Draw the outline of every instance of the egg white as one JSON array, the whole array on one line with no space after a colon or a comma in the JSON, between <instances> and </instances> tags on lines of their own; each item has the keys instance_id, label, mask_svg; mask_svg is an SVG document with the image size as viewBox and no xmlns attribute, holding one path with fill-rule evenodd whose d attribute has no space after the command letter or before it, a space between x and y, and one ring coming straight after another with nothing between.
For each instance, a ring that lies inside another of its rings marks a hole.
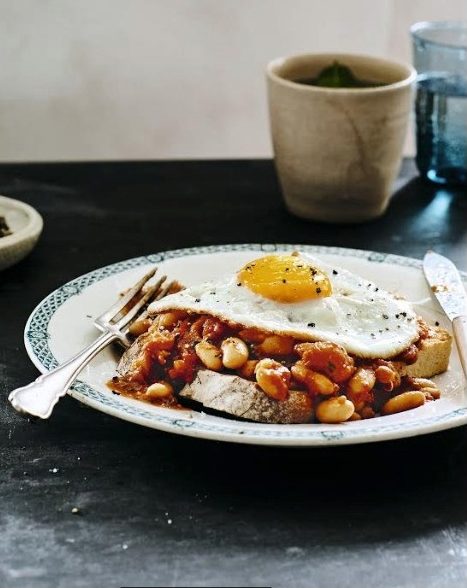
<instances>
[{"instance_id":1,"label":"egg white","mask_svg":"<svg viewBox=\"0 0 467 588\"><path fill-rule=\"evenodd\" d=\"M226 321L275 333L290 335L305 341L328 341L342 346L351 354L365 358L391 358L402 352L419 337L419 327L416 314L408 302L398 299L375 284L345 269L328 264L309 255L300 254L304 262L321 269L327 274L332 284L333 291L331 296L294 303L283 303L268 299L254 293L245 286L239 286L237 277L230 275L216 281L199 284L150 304L149 311L152 315L165 310L178 309L215 316Z\"/></svg>"}]
</instances>

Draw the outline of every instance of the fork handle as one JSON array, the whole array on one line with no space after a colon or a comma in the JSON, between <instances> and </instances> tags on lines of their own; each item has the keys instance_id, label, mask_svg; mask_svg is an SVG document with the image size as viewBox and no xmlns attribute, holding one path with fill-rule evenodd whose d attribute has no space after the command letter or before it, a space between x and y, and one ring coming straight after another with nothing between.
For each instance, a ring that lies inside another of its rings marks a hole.
<instances>
[{"instance_id":1,"label":"fork handle","mask_svg":"<svg viewBox=\"0 0 467 588\"><path fill-rule=\"evenodd\" d=\"M92 358L111 342L119 337L114 332L106 332L79 353L56 368L47 373L40 376L33 382L26 386L15 389L9 395L8 399L14 408L19 412L46 420L50 416L55 405L61 397L65 395L67 391L81 370L90 362Z\"/></svg>"}]
</instances>

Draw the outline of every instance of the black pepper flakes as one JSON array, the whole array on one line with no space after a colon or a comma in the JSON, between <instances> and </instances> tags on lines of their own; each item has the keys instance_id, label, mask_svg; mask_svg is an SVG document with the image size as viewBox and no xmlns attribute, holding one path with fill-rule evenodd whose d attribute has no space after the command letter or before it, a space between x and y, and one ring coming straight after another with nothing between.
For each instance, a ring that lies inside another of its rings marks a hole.
<instances>
[{"instance_id":1,"label":"black pepper flakes","mask_svg":"<svg viewBox=\"0 0 467 588\"><path fill-rule=\"evenodd\" d=\"M5 218L2 216L0 216L0 238L5 237L12 234L12 232L9 227L7 223Z\"/></svg>"},{"instance_id":2,"label":"black pepper flakes","mask_svg":"<svg viewBox=\"0 0 467 588\"><path fill-rule=\"evenodd\" d=\"M202 300L200 298L195 298L195 303L198 303Z\"/></svg>"},{"instance_id":3,"label":"black pepper flakes","mask_svg":"<svg viewBox=\"0 0 467 588\"><path fill-rule=\"evenodd\" d=\"M316 288L316 292L317 294L321 293L321 288L319 287Z\"/></svg>"},{"instance_id":4,"label":"black pepper flakes","mask_svg":"<svg viewBox=\"0 0 467 588\"><path fill-rule=\"evenodd\" d=\"M286 279L282 279L282 283L285 284L287 283L287 280Z\"/></svg>"},{"instance_id":5,"label":"black pepper flakes","mask_svg":"<svg viewBox=\"0 0 467 588\"><path fill-rule=\"evenodd\" d=\"M440 326L440 325L439 321L436 321L435 324L436 327Z\"/></svg>"},{"instance_id":6,"label":"black pepper flakes","mask_svg":"<svg viewBox=\"0 0 467 588\"><path fill-rule=\"evenodd\" d=\"M237 284L237 288L238 287L242 286L241 282L238 282Z\"/></svg>"},{"instance_id":7,"label":"black pepper flakes","mask_svg":"<svg viewBox=\"0 0 467 588\"><path fill-rule=\"evenodd\" d=\"M309 327L314 328L316 326L314 322L311 322L306 325Z\"/></svg>"},{"instance_id":8,"label":"black pepper flakes","mask_svg":"<svg viewBox=\"0 0 467 588\"><path fill-rule=\"evenodd\" d=\"M332 271L333 275L338 275L338 273L334 268Z\"/></svg>"},{"instance_id":9,"label":"black pepper flakes","mask_svg":"<svg viewBox=\"0 0 467 588\"><path fill-rule=\"evenodd\" d=\"M383 319L388 320L389 318L390 317L386 314L383 314L382 317Z\"/></svg>"}]
</instances>

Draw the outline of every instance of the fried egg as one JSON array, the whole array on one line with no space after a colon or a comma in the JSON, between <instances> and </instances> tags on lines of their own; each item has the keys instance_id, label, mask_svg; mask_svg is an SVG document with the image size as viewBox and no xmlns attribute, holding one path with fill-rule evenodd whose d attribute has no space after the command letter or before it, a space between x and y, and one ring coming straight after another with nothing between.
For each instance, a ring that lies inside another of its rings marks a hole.
<instances>
[{"instance_id":1,"label":"fried egg","mask_svg":"<svg viewBox=\"0 0 467 588\"><path fill-rule=\"evenodd\" d=\"M398 299L372 282L353 273L306 254L294 253L270 255L249 262L235 274L226 276L218 280L193 286L155 302L148 308L151 314L176 309L212 315L226 321L274 333L288 335L304 341L328 341L342 346L350 353L363 358L391 358L402 352L419 337L419 327L416 314L408 302Z\"/></svg>"}]
</instances>

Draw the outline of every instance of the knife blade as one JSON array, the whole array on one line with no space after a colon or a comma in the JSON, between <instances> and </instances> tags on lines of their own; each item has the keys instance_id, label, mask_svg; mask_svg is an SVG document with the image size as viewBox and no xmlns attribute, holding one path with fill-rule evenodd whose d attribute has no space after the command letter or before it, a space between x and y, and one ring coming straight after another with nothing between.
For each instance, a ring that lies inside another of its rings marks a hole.
<instances>
[{"instance_id":1,"label":"knife blade","mask_svg":"<svg viewBox=\"0 0 467 588\"><path fill-rule=\"evenodd\" d=\"M465 291L461 277L454 263L445 257L432 251L428 251L425 255L423 262L423 267L426 279L432 291L443 309L451 321L457 317L462 315L467 314L467 295Z\"/></svg>"},{"instance_id":2,"label":"knife blade","mask_svg":"<svg viewBox=\"0 0 467 588\"><path fill-rule=\"evenodd\" d=\"M450 260L443 256L432 251L428 251L424 256L423 265L424 273L431 290L437 299L440 305L448 317L452 322L454 336L458 349L464 373L467 379L467 296L462 279L455 265Z\"/></svg>"}]
</instances>

